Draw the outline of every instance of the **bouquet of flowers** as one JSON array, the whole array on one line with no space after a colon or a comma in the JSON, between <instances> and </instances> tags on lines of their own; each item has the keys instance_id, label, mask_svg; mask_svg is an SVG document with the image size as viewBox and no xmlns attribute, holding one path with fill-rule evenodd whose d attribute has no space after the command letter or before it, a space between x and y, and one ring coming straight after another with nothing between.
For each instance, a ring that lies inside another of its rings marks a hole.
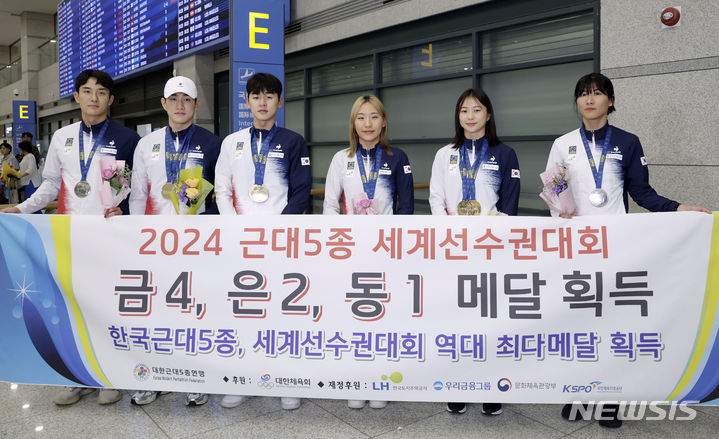
<instances>
[{"instance_id":1,"label":"bouquet of flowers","mask_svg":"<svg viewBox=\"0 0 719 439\"><path fill-rule=\"evenodd\" d=\"M2 179L7 185L9 178L13 178L18 179L20 178L20 175L18 171L13 169L9 164L10 163L7 162L3 163L2 174Z\"/></svg>"},{"instance_id":2,"label":"bouquet of flowers","mask_svg":"<svg viewBox=\"0 0 719 439\"><path fill-rule=\"evenodd\" d=\"M125 164L125 160L117 160L112 156L102 156L100 159L100 167L102 179L102 186L100 189L100 197L104 208L107 209L118 206L129 194L131 190L130 187L131 171Z\"/></svg>"},{"instance_id":3,"label":"bouquet of flowers","mask_svg":"<svg viewBox=\"0 0 719 439\"><path fill-rule=\"evenodd\" d=\"M367 194L363 192L352 197L351 203L353 208L353 213L357 215L377 215L379 211L377 208L375 200L370 200L367 196Z\"/></svg>"},{"instance_id":4,"label":"bouquet of flowers","mask_svg":"<svg viewBox=\"0 0 719 439\"><path fill-rule=\"evenodd\" d=\"M172 203L177 213L191 215L196 214L198 209L202 204L209 193L210 193L214 186L202 177L203 166L198 166L193 168L181 170L179 174L179 180L175 187L175 191L170 195Z\"/></svg>"},{"instance_id":5,"label":"bouquet of flowers","mask_svg":"<svg viewBox=\"0 0 719 439\"><path fill-rule=\"evenodd\" d=\"M539 195L547 204L551 208L561 214L572 215L576 212L576 206L573 195L566 176L567 172L567 168L565 164L561 163L556 163L554 168L541 173L540 177L543 183L543 190Z\"/></svg>"}]
</instances>

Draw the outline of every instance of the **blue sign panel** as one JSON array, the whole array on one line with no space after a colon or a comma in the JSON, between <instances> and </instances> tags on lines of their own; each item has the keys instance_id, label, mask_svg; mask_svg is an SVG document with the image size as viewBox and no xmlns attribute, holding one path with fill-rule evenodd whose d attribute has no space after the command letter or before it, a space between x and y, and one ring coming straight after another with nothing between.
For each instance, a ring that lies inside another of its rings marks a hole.
<instances>
[{"instance_id":1,"label":"blue sign panel","mask_svg":"<svg viewBox=\"0 0 719 439\"><path fill-rule=\"evenodd\" d=\"M13 101L13 121L14 147L17 153L19 153L18 145L21 141L21 136L23 132L30 132L33 136L33 143L36 143L37 138L36 127L36 105L35 101Z\"/></svg>"},{"instance_id":2,"label":"blue sign panel","mask_svg":"<svg viewBox=\"0 0 719 439\"><path fill-rule=\"evenodd\" d=\"M262 1L234 1L232 8L232 35L231 42L232 64L231 70L232 80L232 130L235 131L252 125L252 116L246 104L245 88L247 80L252 74L260 72L273 74L284 83L284 27L286 20L286 15L289 11L289 2L285 0L266 0ZM284 112L281 108L277 115L276 122L280 126L284 125Z\"/></svg>"}]
</instances>

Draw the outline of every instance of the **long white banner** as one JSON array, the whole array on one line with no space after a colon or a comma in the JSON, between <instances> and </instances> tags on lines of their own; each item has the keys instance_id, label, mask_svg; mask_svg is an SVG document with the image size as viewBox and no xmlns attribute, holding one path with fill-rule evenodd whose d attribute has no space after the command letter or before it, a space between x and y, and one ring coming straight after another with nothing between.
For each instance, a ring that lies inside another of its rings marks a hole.
<instances>
[{"instance_id":1,"label":"long white banner","mask_svg":"<svg viewBox=\"0 0 719 439\"><path fill-rule=\"evenodd\" d=\"M419 401L565 402L575 400L663 400L710 401L718 397L717 300L719 296L719 214L669 213L560 219L529 217L336 216L192 217L138 216L107 219L91 216L0 215L0 379L13 382L252 395Z\"/></svg>"}]
</instances>

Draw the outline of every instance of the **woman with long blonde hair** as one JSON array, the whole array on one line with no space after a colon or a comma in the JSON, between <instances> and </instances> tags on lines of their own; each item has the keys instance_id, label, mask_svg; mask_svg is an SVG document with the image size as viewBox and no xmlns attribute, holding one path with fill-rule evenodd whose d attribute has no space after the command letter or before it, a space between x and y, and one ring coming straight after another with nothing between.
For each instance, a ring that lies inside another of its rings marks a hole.
<instances>
[{"instance_id":1,"label":"woman with long blonde hair","mask_svg":"<svg viewBox=\"0 0 719 439\"><path fill-rule=\"evenodd\" d=\"M340 214L340 200L342 200L342 214L412 214L414 209L413 179L410 165L407 156L402 150L389 146L387 113L381 101L375 95L365 95L358 98L352 106L349 127L349 138L350 146L336 153L331 161L326 180L323 214Z\"/></svg>"}]
</instances>

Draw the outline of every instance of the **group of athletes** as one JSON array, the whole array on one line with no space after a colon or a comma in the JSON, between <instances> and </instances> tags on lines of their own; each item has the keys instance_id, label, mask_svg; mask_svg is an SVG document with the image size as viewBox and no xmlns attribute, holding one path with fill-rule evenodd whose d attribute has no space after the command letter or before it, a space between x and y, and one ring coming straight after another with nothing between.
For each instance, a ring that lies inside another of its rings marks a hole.
<instances>
[{"instance_id":1,"label":"group of athletes","mask_svg":"<svg viewBox=\"0 0 719 439\"><path fill-rule=\"evenodd\" d=\"M308 206L312 184L309 151L303 136L275 124L277 111L283 104L281 81L268 73L256 73L246 83L246 99L253 118L252 126L232 133L223 140L193 122L199 104L197 88L191 79L179 76L168 79L160 102L168 117L168 125L143 137L107 117L114 98L114 80L104 71L86 70L76 77L74 98L81 108L81 120L55 131L50 142L40 187L20 205L4 209L4 213L33 213L58 199L58 214L101 214L105 216L153 214L177 215L173 194L182 170L202 167L202 178L214 185L214 190L199 207L196 213L230 215L259 214L302 214ZM651 211L710 211L704 207L681 204L658 195L649 184L647 161L637 136L609 124L607 116L615 110L612 81L600 73L592 73L579 78L573 94L582 122L580 127L554 140L547 163L547 171L561 163L572 191L574 209L570 212L550 209L553 216L621 214L628 212L628 194L641 206ZM432 215L517 215L520 190L520 170L516 152L499 139L490 97L481 89L468 89L458 97L454 115L455 130L451 143L437 150L432 167L429 199ZM349 120L349 146L337 152L330 163L324 190L323 214L414 214L414 181L407 153L389 144L387 110L375 95L358 96L351 108ZM116 207L105 208L98 192L104 181L99 163L103 155L124 161L132 171L130 196ZM95 389L76 387L64 389L53 401L60 405L72 404ZM159 392L140 390L132 394L132 403L142 405L154 402ZM116 389L101 389L98 396L99 404L112 404L123 397ZM219 405L234 408L247 398L242 395L223 395ZM186 405L202 405L208 401L207 393L187 393ZM503 411L500 403L483 403L482 414L497 415ZM299 408L300 398L280 398L283 409ZM466 403L448 403L448 411L459 414L466 412ZM619 427L622 421L615 414L610 421L599 422L606 427ZM349 408L363 408L367 401L349 400ZM370 408L386 407L387 401L369 401ZM567 404L561 414L568 419L571 411Z\"/></svg>"}]
</instances>

